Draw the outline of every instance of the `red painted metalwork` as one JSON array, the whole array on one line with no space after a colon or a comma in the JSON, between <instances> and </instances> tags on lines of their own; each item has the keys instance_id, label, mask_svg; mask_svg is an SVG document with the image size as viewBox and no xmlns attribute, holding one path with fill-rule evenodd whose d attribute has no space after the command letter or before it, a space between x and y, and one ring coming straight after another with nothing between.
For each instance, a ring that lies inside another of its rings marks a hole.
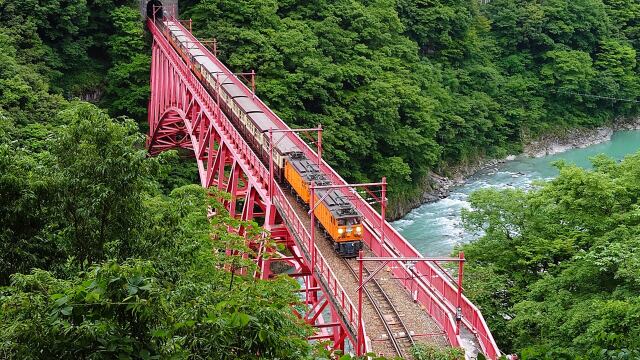
<instances>
[{"instance_id":1,"label":"red painted metalwork","mask_svg":"<svg viewBox=\"0 0 640 360\"><path fill-rule=\"evenodd\" d=\"M382 182L378 183L346 184L348 185L334 185L316 186L312 180L310 186L310 205L308 213L311 219L310 224L311 232L310 243L310 247L315 247L315 209L317 205L315 201L315 194L316 190L329 190L325 195L318 200L318 204L322 203L325 198L333 191L337 189L344 188L354 189L359 187L363 188L378 200L381 204L382 209L381 214L383 215L382 220L384 223L384 209L386 201L386 178L383 177ZM358 292L358 319L357 324L359 324L356 342L356 356L362 356L366 351L366 344L364 324L362 317L362 273L363 269L360 261L360 272ZM369 190L369 187L376 187L379 186L383 189L381 198L377 198L374 193ZM319 126L318 133L318 163L321 163L320 151L321 135L322 130ZM315 263L315 257L312 256L312 263ZM360 258L362 258L363 251L360 251ZM308 130L317 130L315 129L305 129Z\"/></svg>"},{"instance_id":2,"label":"red painted metalwork","mask_svg":"<svg viewBox=\"0 0 640 360\"><path fill-rule=\"evenodd\" d=\"M192 150L198 166L202 187L214 187L229 192L232 198L225 204L231 214L242 219L261 218L264 226L276 241L285 245L292 255L280 260L276 258L263 259L259 257L256 261L261 271L257 276L267 278L271 275L270 264L276 261L286 261L296 268L296 275L304 277L309 295L306 299L310 309L302 318L318 329L314 339L332 339L335 350L348 348L346 341L354 345L357 313L343 288L317 248L308 246L310 235L277 183L272 186L273 200L268 196L270 173L220 109L217 103L199 82L189 67L172 48L161 28L152 20L148 20L148 26L153 36L151 80L151 98L149 104L149 135L147 144L150 154L157 154L168 149L181 148ZM321 312L329 309L330 319L324 319ZM237 209L238 200L243 202L242 209ZM259 248L259 253L267 250ZM316 259L313 267L312 257Z\"/></svg>"},{"instance_id":3,"label":"red painted metalwork","mask_svg":"<svg viewBox=\"0 0 640 360\"><path fill-rule=\"evenodd\" d=\"M462 303L463 289L462 283L463 279L463 271L465 259L463 252L460 252L458 258L444 257L437 257L433 258L427 257L364 257L362 251L361 251L357 260L360 265L359 285L358 289L359 299L358 307L361 308L362 294L366 283L373 279L375 275L391 262L405 264L405 265L410 264L409 267L413 267L419 263L435 263L441 270L447 272L437 263L442 262L453 262L458 264L457 291L457 304L458 306ZM364 262L380 262L381 264L364 279L362 277L362 268ZM460 335L462 315L459 307L456 313L456 335Z\"/></svg>"},{"instance_id":4,"label":"red painted metalwork","mask_svg":"<svg viewBox=\"0 0 640 360\"><path fill-rule=\"evenodd\" d=\"M359 319L361 320L362 316L363 306L363 284L364 286L363 277L363 262L359 261L358 294L358 309ZM364 343L365 345L364 336L364 328L360 327L358 329L358 337L357 341L356 354L359 356L363 355L364 351ZM363 257L363 253L362 249L359 253L359 260L362 259Z\"/></svg>"},{"instance_id":5,"label":"red painted metalwork","mask_svg":"<svg viewBox=\"0 0 640 360\"><path fill-rule=\"evenodd\" d=\"M147 23L154 37L151 83L151 98L149 106L149 136L148 147L151 154L178 147L193 150L198 164L202 185L234 190L224 172L228 169L232 182L242 174L246 189L242 192L236 191L232 196L245 199L242 214L243 219L257 216L254 206L264 219L264 226L277 235L276 240L286 244L297 261L295 265L303 276L312 276L330 301L332 313L332 322L340 323L333 333L336 348L344 347L344 340L348 337L353 344L358 327L357 312L322 255L313 244L310 235L277 183L270 186L270 173L225 116L185 63L171 47L165 36L153 21ZM453 346L459 346L460 340L455 322L458 311L462 316L462 323L475 335L488 358L495 359L501 354L479 310L465 296L459 296L457 288L443 272L430 262L418 262L414 268L400 262L393 269L393 273L407 290L414 292L417 300L440 326ZM379 214L336 173L325 161L294 133L287 133L287 137L302 150L309 159L318 158L321 170L333 184L345 186L338 190L350 198L364 218L364 240L378 257L421 257L420 253L414 248ZM243 90L280 129L292 130L255 95L252 90L236 77L185 28L181 27L190 39ZM265 278L271 260L258 259ZM272 191L273 197L267 195Z\"/></svg>"},{"instance_id":6,"label":"red painted metalwork","mask_svg":"<svg viewBox=\"0 0 640 360\"><path fill-rule=\"evenodd\" d=\"M458 290L457 297L456 322L456 334L460 336L460 323L462 319L462 315L460 306L462 302L463 286L462 287L464 268L464 264L465 260L464 256L464 252L459 252L458 273L458 279L457 286Z\"/></svg>"},{"instance_id":7,"label":"red painted metalwork","mask_svg":"<svg viewBox=\"0 0 640 360\"><path fill-rule=\"evenodd\" d=\"M457 299L456 287L432 262L418 264L414 269L409 269L405 266L394 267L394 276L400 279L411 279L400 282L409 291L413 291L416 295L416 299L440 326L453 346L460 346L460 338L456 333L455 319ZM382 216L375 211L359 194L353 194L349 188L343 188L343 194L350 197L357 209L363 214L365 227L364 239L376 256L384 256L421 257L420 253L387 222L384 222L384 227L385 238L383 243L380 229L375 224L382 223ZM463 317L462 322L476 337L485 355L491 359L496 359L501 355L498 347L479 309L466 297L462 296L460 306ZM259 97L255 97L255 101L266 115L280 128L289 129L288 125L263 103ZM320 168L327 178L335 184L347 185L347 182L323 160ZM297 136L289 136L290 140L300 147L308 158L312 158L316 156L310 146ZM215 59L216 66L225 66L219 60ZM247 96L252 92L244 86ZM243 84L239 80L236 84L243 88ZM381 245L377 250L373 245L377 243Z\"/></svg>"}]
</instances>

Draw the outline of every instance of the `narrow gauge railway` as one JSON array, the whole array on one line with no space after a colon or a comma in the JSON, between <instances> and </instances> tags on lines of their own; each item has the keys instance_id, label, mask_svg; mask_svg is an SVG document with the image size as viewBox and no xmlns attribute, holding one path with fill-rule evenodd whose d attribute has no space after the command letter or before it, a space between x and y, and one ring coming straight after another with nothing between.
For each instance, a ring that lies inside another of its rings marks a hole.
<instances>
[{"instance_id":1,"label":"narrow gauge railway","mask_svg":"<svg viewBox=\"0 0 640 360\"><path fill-rule=\"evenodd\" d=\"M411 318L405 320L408 330L416 333L415 337L419 343L426 343L444 347L448 346L448 342L440 329L419 304L412 301L410 295L394 280L390 279L386 281L379 281L379 284L401 314L411 314ZM333 270L340 282L345 285L345 291L353 303L357 304L358 295L357 288L357 277L350 270L350 265L334 251L330 241L320 229L316 229L316 243L320 251ZM363 305L363 314L367 334L370 338L372 352L390 357L399 356L390 341L385 338L389 336L382 319L377 313L372 302L365 298ZM310 220L302 201L296 199L296 194L292 191L284 193L307 228L310 226ZM408 350L405 343L399 344Z\"/></svg>"},{"instance_id":2,"label":"narrow gauge railway","mask_svg":"<svg viewBox=\"0 0 640 360\"><path fill-rule=\"evenodd\" d=\"M256 106L251 97L242 94L237 86L212 62L203 53L172 21L165 21L159 25L170 43L210 93L219 103L223 112L229 117L236 128L242 134L264 164L268 165L269 138L267 133L269 128L278 128ZM344 287L352 302L357 299L357 286L348 264L344 262L343 257L354 257L364 244L361 239L363 230L361 214L353 208L350 199L336 194L336 197L328 197L323 201L329 210L333 223L323 220L318 208L313 212L317 215L319 229L316 233L316 244L320 252L341 283L354 285ZM300 150L282 133L272 134L275 143L273 151L276 182L291 189L290 193L284 193L307 229L310 225L308 213L308 183L312 180L318 184L326 180L311 160L303 156L299 158ZM428 342L447 347L447 340L436 324L417 303L412 302L400 284L384 284L379 288L390 290L387 294L390 298L399 301L404 313L412 314L411 325L417 331L430 334ZM377 315L373 302L365 301L363 305L363 316L365 320L367 334L370 338L372 351L387 356L394 356L399 354L387 338L392 338L385 329L384 318ZM294 172L307 181L293 182L291 176ZM400 343L407 349L408 345ZM404 355L409 355L406 349Z\"/></svg>"},{"instance_id":3,"label":"narrow gauge railway","mask_svg":"<svg viewBox=\"0 0 640 360\"><path fill-rule=\"evenodd\" d=\"M388 335L388 339L396 353L397 356L406 359L410 357L410 350L415 344L412 334L408 328L388 295L375 277L372 277L370 281L364 285L364 292L374 308ZM342 259L354 277L358 279L359 265L357 260ZM368 277L370 273L366 266L363 266L363 277Z\"/></svg>"}]
</instances>

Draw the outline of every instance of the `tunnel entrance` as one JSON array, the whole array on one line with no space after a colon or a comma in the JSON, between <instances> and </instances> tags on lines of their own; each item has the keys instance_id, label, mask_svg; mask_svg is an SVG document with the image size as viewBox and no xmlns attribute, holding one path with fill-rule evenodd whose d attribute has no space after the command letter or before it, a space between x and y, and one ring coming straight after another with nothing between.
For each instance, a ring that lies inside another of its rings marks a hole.
<instances>
[{"instance_id":1,"label":"tunnel entrance","mask_svg":"<svg viewBox=\"0 0 640 360\"><path fill-rule=\"evenodd\" d=\"M163 14L162 3L158 0L152 0L147 2L146 13L148 18L154 18L154 11L155 13L155 18L157 19L161 19L163 18Z\"/></svg>"}]
</instances>

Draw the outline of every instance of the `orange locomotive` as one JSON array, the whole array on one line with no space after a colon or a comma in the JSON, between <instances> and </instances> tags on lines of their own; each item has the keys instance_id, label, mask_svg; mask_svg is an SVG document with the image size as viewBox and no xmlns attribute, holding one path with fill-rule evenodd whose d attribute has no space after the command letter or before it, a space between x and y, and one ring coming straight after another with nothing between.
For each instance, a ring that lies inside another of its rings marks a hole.
<instances>
[{"instance_id":1,"label":"orange locomotive","mask_svg":"<svg viewBox=\"0 0 640 360\"><path fill-rule=\"evenodd\" d=\"M321 189L315 191L314 203L318 204L315 208L314 213L328 235L333 239L335 252L344 257L355 257L362 248L362 236L363 232L362 217L348 199L342 195L332 190ZM292 154L286 159L284 173L286 181L306 204L310 204L310 187L312 182L317 186L324 186L332 184L324 176L315 163L309 160L301 152Z\"/></svg>"}]
</instances>

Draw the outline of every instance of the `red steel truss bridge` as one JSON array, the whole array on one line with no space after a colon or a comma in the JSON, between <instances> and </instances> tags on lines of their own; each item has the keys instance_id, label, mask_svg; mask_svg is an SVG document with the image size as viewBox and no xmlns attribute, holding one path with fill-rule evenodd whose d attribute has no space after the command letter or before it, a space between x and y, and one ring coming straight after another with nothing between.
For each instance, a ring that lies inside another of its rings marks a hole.
<instances>
[{"instance_id":1,"label":"red steel truss bridge","mask_svg":"<svg viewBox=\"0 0 640 360\"><path fill-rule=\"evenodd\" d=\"M254 259L261 271L256 275L268 279L272 274L272 262L284 262L296 270L290 275L297 277L305 287L300 293L308 307L308 313L297 314L317 330L310 340L327 340L335 350L353 351L358 341L359 324L364 332L363 351L375 351L377 341L385 338L374 338L374 321L365 315L358 325L357 290L358 280L337 267L339 259L330 246L320 246L324 238L312 243L308 214L279 183L274 181L271 189L269 167L263 163L218 104L221 100L209 92L197 78L190 64L184 60L171 44L166 26L169 22L179 27L192 43L196 46L254 101L279 129L290 130L288 126L271 110L181 23L165 11L164 19L147 19L147 25L153 37L151 75L151 94L148 111L149 131L147 146L151 155L170 149L179 148L192 150L197 163L202 187L219 189L231 193L231 199L225 203L231 215L245 220L254 218L269 231L273 239L286 246L285 256ZM395 308L419 309L400 316L414 317L417 311L431 320L445 345L460 346L470 339L487 358L496 359L501 354L479 309L465 297L458 299L458 289L455 283L436 262L422 261L411 263L400 261L389 261L386 276L408 295L394 298ZM335 189L349 197L359 212L363 215L364 237L368 256L391 258L418 258L423 256L414 248L363 198L349 187ZM282 132L311 159L319 158L316 152L294 132ZM334 185L346 185L346 181L323 160L319 168ZM394 334L389 337L411 337L411 334ZM459 320L463 331L456 329Z\"/></svg>"}]
</instances>

